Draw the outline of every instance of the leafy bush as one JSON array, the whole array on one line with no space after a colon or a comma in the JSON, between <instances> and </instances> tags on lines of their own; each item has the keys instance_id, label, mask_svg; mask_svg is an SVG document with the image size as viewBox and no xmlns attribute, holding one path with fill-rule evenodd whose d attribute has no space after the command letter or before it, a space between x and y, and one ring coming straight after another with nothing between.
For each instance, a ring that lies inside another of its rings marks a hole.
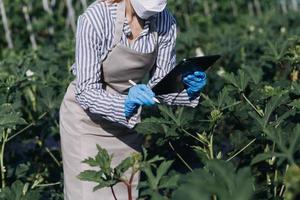
<instances>
[{"instance_id":1,"label":"leafy bush","mask_svg":"<svg viewBox=\"0 0 300 200\"><path fill-rule=\"evenodd\" d=\"M201 95L200 105L195 109L163 105L153 109L144 110L142 122L135 129L145 136L145 151L135 159L127 158L118 170L109 167L109 155L103 156L106 152L99 147L101 157L89 158L86 163L99 166L99 171L82 173L80 179L98 182L99 187L114 185L125 171L133 166L142 171L142 180L140 184L141 199L198 199L284 199L293 200L299 198L300 127L299 120L300 100L299 66L300 60L300 14L295 5L295 1L249 1L236 0L232 1L178 0L169 2L169 8L174 14L178 23L177 55L179 59L200 54L222 54L222 59L209 74L209 83ZM54 200L63 199L62 188L62 166L59 145L58 110L67 85L73 78L69 71L74 59L74 27L76 16L82 12L85 0L73 2L72 7L66 5L66 1L46 1L18 0L13 2L3 0L14 49L7 48L8 43L4 28L5 22L0 19L0 64L0 112L1 146L0 157L1 182L0 199L47 199ZM99 179L101 173L106 173L110 178L106 180ZM104 167L99 160L104 159L106 163Z\"/></svg>"}]
</instances>

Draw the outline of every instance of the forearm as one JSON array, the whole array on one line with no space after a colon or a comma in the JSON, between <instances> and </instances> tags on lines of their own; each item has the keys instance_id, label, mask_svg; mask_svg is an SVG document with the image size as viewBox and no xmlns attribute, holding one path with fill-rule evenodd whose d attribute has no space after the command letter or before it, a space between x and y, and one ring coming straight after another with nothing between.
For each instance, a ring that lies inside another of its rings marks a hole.
<instances>
[{"instance_id":1,"label":"forearm","mask_svg":"<svg viewBox=\"0 0 300 200\"><path fill-rule=\"evenodd\" d=\"M173 93L162 95L160 95L156 96L160 99L162 99L162 101L168 105L178 105L192 107L194 108L195 107L199 104L200 96L197 97L193 99L190 98L187 93L186 90L181 91L183 92L177 93Z\"/></svg>"},{"instance_id":2,"label":"forearm","mask_svg":"<svg viewBox=\"0 0 300 200\"><path fill-rule=\"evenodd\" d=\"M112 94L108 93L104 90L100 89L89 89L87 90L86 90L80 94L76 94L76 101L80 104L83 109L88 110L92 113L96 114L103 118L108 120L114 122L121 124L129 128L132 128L140 121L139 114L136 114L133 116L128 120L126 119L124 111L124 104L126 96L127 95L116 94Z\"/></svg>"}]
</instances>

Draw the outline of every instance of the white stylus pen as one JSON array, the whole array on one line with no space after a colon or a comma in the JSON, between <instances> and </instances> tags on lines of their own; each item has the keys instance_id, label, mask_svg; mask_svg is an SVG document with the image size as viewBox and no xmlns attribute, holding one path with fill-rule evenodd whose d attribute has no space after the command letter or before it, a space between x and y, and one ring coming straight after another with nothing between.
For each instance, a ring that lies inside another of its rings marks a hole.
<instances>
[{"instance_id":1,"label":"white stylus pen","mask_svg":"<svg viewBox=\"0 0 300 200\"><path fill-rule=\"evenodd\" d=\"M153 97L153 99L156 103L160 104L159 100L157 98ZM130 80L128 82L133 85L137 85L136 84L134 81Z\"/></svg>"}]
</instances>

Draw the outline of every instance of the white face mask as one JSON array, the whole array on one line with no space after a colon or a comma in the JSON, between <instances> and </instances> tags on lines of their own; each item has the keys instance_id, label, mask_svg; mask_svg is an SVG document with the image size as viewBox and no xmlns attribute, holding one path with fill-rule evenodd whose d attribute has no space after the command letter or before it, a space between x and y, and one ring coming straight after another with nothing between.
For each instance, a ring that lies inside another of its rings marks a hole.
<instances>
[{"instance_id":1,"label":"white face mask","mask_svg":"<svg viewBox=\"0 0 300 200\"><path fill-rule=\"evenodd\" d=\"M152 16L164 10L167 4L167 0L131 0L131 3L136 13L139 17L143 19L147 19Z\"/></svg>"}]
</instances>

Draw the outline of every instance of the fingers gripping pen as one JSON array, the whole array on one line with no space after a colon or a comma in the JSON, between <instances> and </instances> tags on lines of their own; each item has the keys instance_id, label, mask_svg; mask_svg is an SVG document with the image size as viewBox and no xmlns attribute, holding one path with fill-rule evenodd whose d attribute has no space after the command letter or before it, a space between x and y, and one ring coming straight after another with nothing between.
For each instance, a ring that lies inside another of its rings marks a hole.
<instances>
[{"instance_id":1,"label":"fingers gripping pen","mask_svg":"<svg viewBox=\"0 0 300 200\"><path fill-rule=\"evenodd\" d=\"M156 103L160 104L159 100L157 98L153 97L153 99ZM133 85L137 85L136 84L134 81L130 80L128 82Z\"/></svg>"}]
</instances>

